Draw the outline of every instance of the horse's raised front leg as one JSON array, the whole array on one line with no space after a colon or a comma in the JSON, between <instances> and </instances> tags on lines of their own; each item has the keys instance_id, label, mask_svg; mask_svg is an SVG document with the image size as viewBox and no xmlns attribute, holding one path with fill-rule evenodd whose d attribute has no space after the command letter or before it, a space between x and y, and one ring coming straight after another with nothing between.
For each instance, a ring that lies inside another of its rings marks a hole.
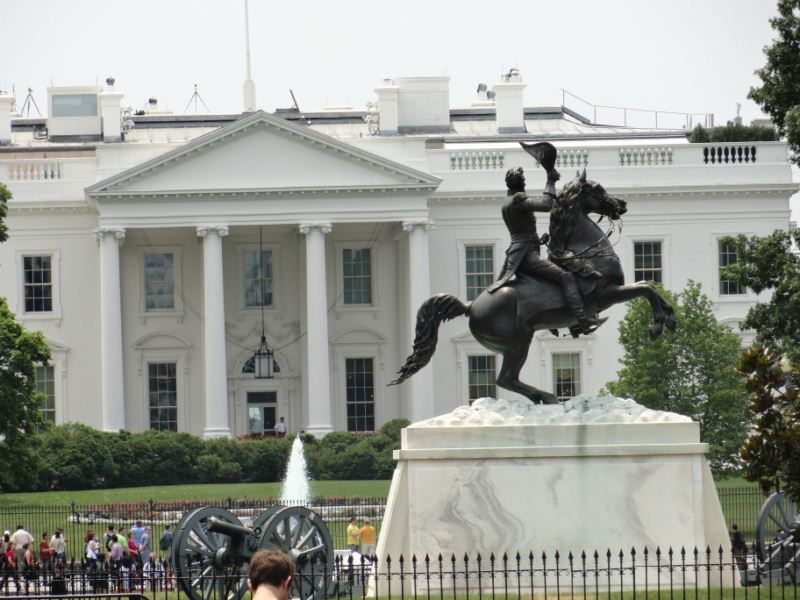
<instances>
[{"instance_id":1,"label":"horse's raised front leg","mask_svg":"<svg viewBox=\"0 0 800 600\"><path fill-rule=\"evenodd\" d=\"M653 323L650 329L650 338L655 339L661 335L665 326L671 331L675 331L677 323L672 306L659 294L654 286L648 282L642 281L633 284L620 286L611 286L605 289L596 301L599 305L606 306L623 302L642 296L646 297L650 303L653 314Z\"/></svg>"},{"instance_id":2,"label":"horse's raised front leg","mask_svg":"<svg viewBox=\"0 0 800 600\"><path fill-rule=\"evenodd\" d=\"M527 358L531 341L531 337L522 340L513 342L503 353L503 364L496 381L498 386L525 396L534 403L557 404L557 398L553 395L519 381L519 373Z\"/></svg>"}]
</instances>

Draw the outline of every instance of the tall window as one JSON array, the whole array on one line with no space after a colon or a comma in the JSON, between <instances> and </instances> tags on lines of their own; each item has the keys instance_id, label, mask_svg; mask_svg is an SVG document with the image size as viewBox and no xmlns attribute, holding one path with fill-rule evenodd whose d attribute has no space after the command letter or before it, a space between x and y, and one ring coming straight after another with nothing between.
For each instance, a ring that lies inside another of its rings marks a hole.
<instances>
[{"instance_id":1,"label":"tall window","mask_svg":"<svg viewBox=\"0 0 800 600\"><path fill-rule=\"evenodd\" d=\"M569 353L552 353L554 392L558 400L563 401L581 393L581 378L580 353L576 352Z\"/></svg>"},{"instance_id":2,"label":"tall window","mask_svg":"<svg viewBox=\"0 0 800 600\"><path fill-rule=\"evenodd\" d=\"M263 306L273 306L273 275L272 250L264 250L261 254L261 259L259 263L259 250L248 250L243 253L244 263L245 307L260 307L262 303L262 290L264 295Z\"/></svg>"},{"instance_id":3,"label":"tall window","mask_svg":"<svg viewBox=\"0 0 800 600\"><path fill-rule=\"evenodd\" d=\"M157 430L177 431L177 390L176 363L171 362L167 363L148 363L148 379L149 401L150 428Z\"/></svg>"},{"instance_id":4,"label":"tall window","mask_svg":"<svg viewBox=\"0 0 800 600\"><path fill-rule=\"evenodd\" d=\"M737 259L737 253L734 245L719 240L719 265L720 269L729 265L736 263ZM745 288L733 280L723 278L720 273L720 295L736 295L745 293Z\"/></svg>"},{"instance_id":5,"label":"tall window","mask_svg":"<svg viewBox=\"0 0 800 600\"><path fill-rule=\"evenodd\" d=\"M343 249L343 304L348 305L372 305L372 286L371 251L368 247L360 249Z\"/></svg>"},{"instance_id":6,"label":"tall window","mask_svg":"<svg viewBox=\"0 0 800 600\"><path fill-rule=\"evenodd\" d=\"M44 395L44 399L40 409L45 420L51 423L55 423L55 391L54 366L36 366L34 373L35 385L36 391Z\"/></svg>"},{"instance_id":7,"label":"tall window","mask_svg":"<svg viewBox=\"0 0 800 600\"><path fill-rule=\"evenodd\" d=\"M468 356L468 388L470 404L474 400L485 397L490 397L494 398L496 394L496 357L493 355Z\"/></svg>"},{"instance_id":8,"label":"tall window","mask_svg":"<svg viewBox=\"0 0 800 600\"><path fill-rule=\"evenodd\" d=\"M23 256L23 272L25 307L25 312L53 312L52 260L51 256Z\"/></svg>"},{"instance_id":9,"label":"tall window","mask_svg":"<svg viewBox=\"0 0 800 600\"><path fill-rule=\"evenodd\" d=\"M468 301L476 299L484 289L490 285L494 280L494 249L492 245L467 245L465 248L466 295Z\"/></svg>"},{"instance_id":10,"label":"tall window","mask_svg":"<svg viewBox=\"0 0 800 600\"><path fill-rule=\"evenodd\" d=\"M347 431L374 431L375 427L374 412L374 381L373 358L347 358L345 362L347 426Z\"/></svg>"},{"instance_id":11,"label":"tall window","mask_svg":"<svg viewBox=\"0 0 800 600\"><path fill-rule=\"evenodd\" d=\"M144 257L145 279L145 310L175 309L174 284L174 253L146 253Z\"/></svg>"},{"instance_id":12,"label":"tall window","mask_svg":"<svg viewBox=\"0 0 800 600\"><path fill-rule=\"evenodd\" d=\"M644 241L640 242L634 242L634 281L650 281L658 283L663 283L662 270L662 245L660 241Z\"/></svg>"}]
</instances>

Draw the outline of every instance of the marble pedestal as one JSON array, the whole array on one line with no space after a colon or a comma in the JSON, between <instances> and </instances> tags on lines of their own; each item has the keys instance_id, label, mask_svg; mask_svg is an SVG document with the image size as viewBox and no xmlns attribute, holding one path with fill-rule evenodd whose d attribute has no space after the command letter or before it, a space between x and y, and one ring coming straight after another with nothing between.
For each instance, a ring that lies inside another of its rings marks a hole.
<instances>
[{"instance_id":1,"label":"marble pedestal","mask_svg":"<svg viewBox=\"0 0 800 600\"><path fill-rule=\"evenodd\" d=\"M685 549L689 557L696 546L704 558L705 547L728 549L729 541L719 500L705 456L707 445L699 442L699 425L692 422L588 423L408 427L402 433L402 447L394 453L397 461L377 550L382 565L390 555L394 564L400 556L436 557L440 552L449 565L450 556L489 556L541 554L575 554L625 550Z\"/></svg>"}]
</instances>

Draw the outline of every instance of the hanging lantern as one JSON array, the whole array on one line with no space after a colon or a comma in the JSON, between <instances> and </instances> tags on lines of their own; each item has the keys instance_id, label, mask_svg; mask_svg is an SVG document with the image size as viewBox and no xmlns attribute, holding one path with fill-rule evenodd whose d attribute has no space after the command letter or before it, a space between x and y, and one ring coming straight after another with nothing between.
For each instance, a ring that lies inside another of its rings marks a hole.
<instances>
[{"instance_id":1,"label":"hanging lantern","mask_svg":"<svg viewBox=\"0 0 800 600\"><path fill-rule=\"evenodd\" d=\"M267 344L265 335L262 334L260 345L254 354L252 359L253 367L253 372L256 379L272 379L276 373L280 372L279 366L274 358L274 352Z\"/></svg>"}]
</instances>

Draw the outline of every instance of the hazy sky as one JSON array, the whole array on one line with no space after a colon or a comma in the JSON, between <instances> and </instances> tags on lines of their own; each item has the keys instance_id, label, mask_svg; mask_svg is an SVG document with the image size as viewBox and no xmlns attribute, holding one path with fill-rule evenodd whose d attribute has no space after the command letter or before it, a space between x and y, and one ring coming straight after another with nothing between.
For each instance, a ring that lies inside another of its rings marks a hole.
<instances>
[{"instance_id":1,"label":"hazy sky","mask_svg":"<svg viewBox=\"0 0 800 600\"><path fill-rule=\"evenodd\" d=\"M525 95L526 106L559 105L562 87L594 104L697 113L715 113L717 125L735 116L738 101L746 124L761 112L746 96L750 86L759 82L752 72L764 64L762 49L774 36L767 20L776 13L776 0L504 0L290 1L250 0L251 56L259 108L290 107L292 88L302 110L312 110L331 105L349 105L361 109L373 96L373 88L385 77L447 74L450 78L451 106L469 106L479 82L495 83L507 68L517 66L528 85ZM151 95L175 112L184 112L195 85L212 112L241 112L245 66L244 0L0 0L0 39L4 44L0 65L0 89L15 89L21 105L30 86L42 112L46 111L47 85L92 85L113 74L128 106L141 109Z\"/></svg>"},{"instance_id":2,"label":"hazy sky","mask_svg":"<svg viewBox=\"0 0 800 600\"><path fill-rule=\"evenodd\" d=\"M775 13L775 0L611 0L439 1L435 0L295 1L250 0L252 69L260 109L291 106L289 89L293 89L302 110L345 104L362 109L383 77L449 74L452 106L467 106L473 101L477 82L496 83L502 71L516 65L528 84L525 101L530 106L559 104L562 87L596 104L687 112L714 112L719 124L734 116L737 101L747 122L760 110L744 98L756 79L752 72L763 64L762 48L773 36L767 19ZM0 65L0 89L15 86L20 103L30 86L41 109L46 110L46 86L94 84L113 74L129 105L141 108L149 96L156 96L176 112L183 112L197 82L201 96L213 112L241 112L244 71L244 0L0 0L0 39L4 42Z\"/></svg>"}]
</instances>

